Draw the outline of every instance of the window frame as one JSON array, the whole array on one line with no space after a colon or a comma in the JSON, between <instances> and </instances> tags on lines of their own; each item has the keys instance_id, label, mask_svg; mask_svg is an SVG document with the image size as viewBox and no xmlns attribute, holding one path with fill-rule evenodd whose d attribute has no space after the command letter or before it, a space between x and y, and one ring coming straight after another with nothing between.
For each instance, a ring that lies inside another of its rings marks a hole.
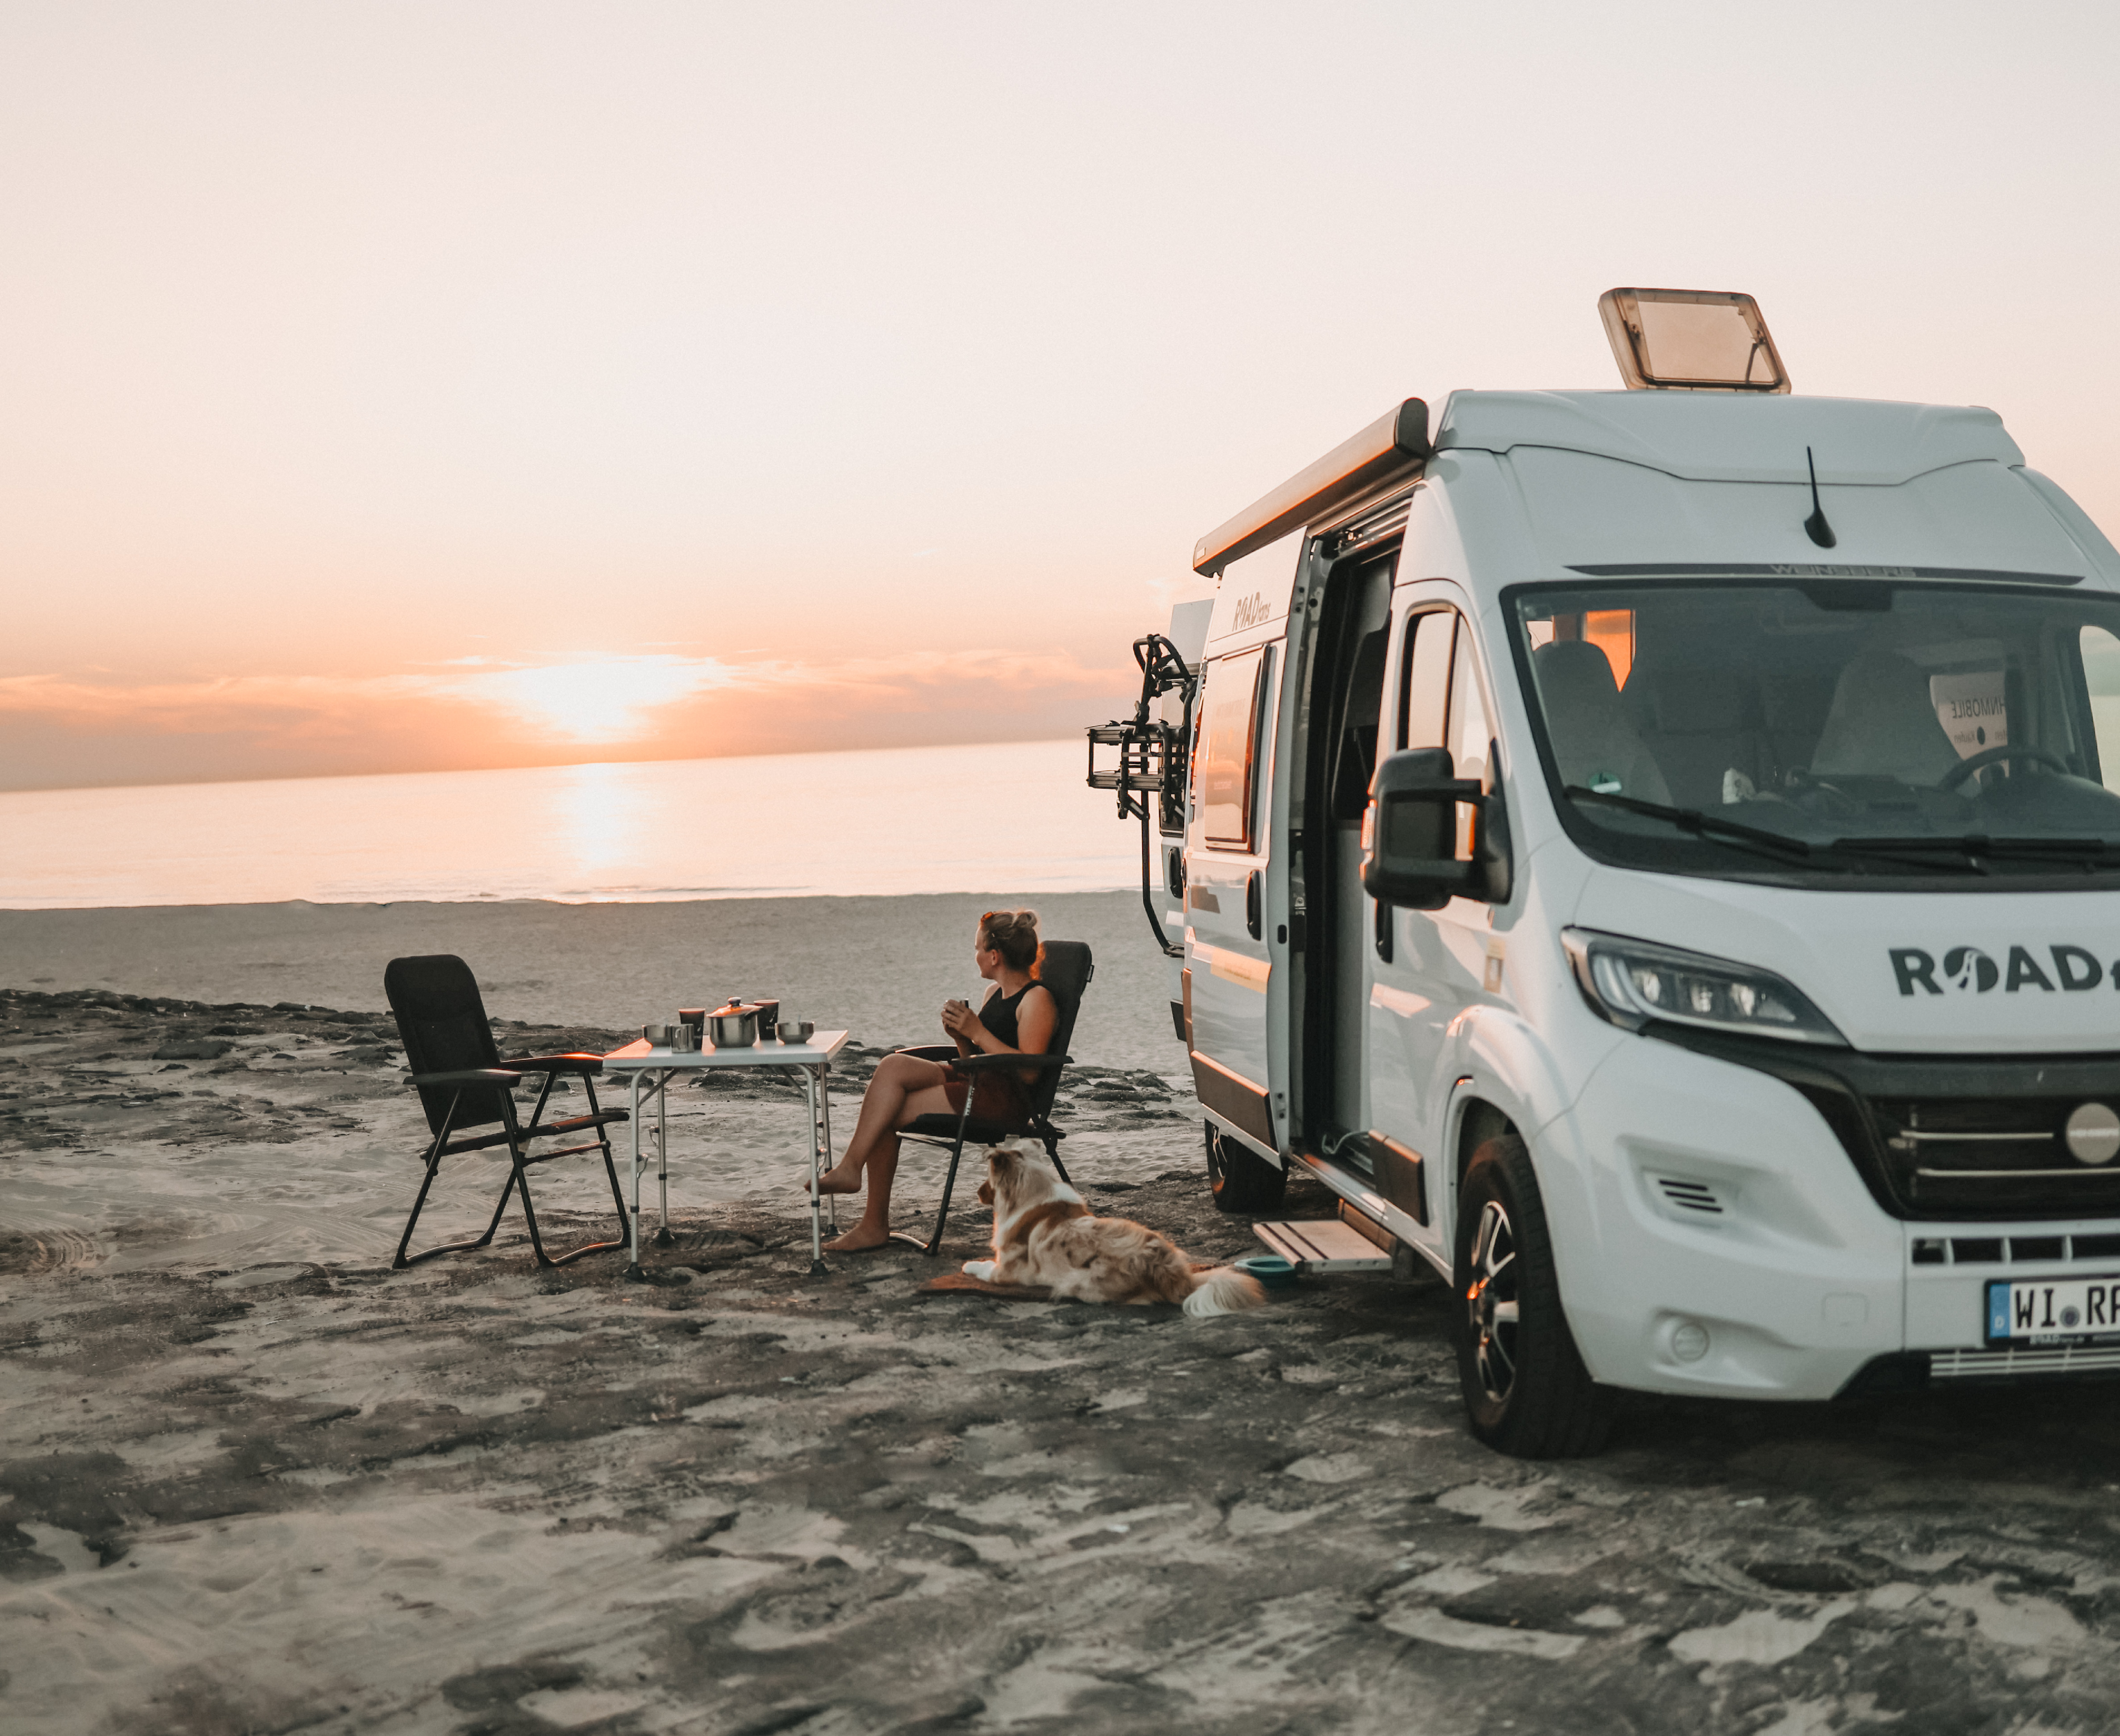
<instances>
[{"instance_id":1,"label":"window frame","mask_svg":"<svg viewBox=\"0 0 2120 1736\"><path fill-rule=\"evenodd\" d=\"M1445 655L1443 714L1439 733L1442 739L1431 745L1447 746L1449 733L1452 679L1454 670L1457 638L1464 629L1464 612L1448 599L1430 599L1417 602L1408 610L1400 638L1397 726L1394 733L1395 751L1405 751L1409 746L1416 648L1422 621L1436 615L1448 615L1453 621L1452 648Z\"/></svg>"},{"instance_id":2,"label":"window frame","mask_svg":"<svg viewBox=\"0 0 2120 1736\"><path fill-rule=\"evenodd\" d=\"M1258 855L1262 731L1272 660L1271 643L1219 656L1206 665L1200 711L1200 740L1195 757L1200 842L1203 849L1230 855ZM1241 804L1215 804L1209 801L1207 789L1215 737L1210 722L1217 675L1248 660L1253 660L1248 721L1244 739ZM1244 832L1240 840L1215 833L1211 815L1218 807L1238 805Z\"/></svg>"}]
</instances>

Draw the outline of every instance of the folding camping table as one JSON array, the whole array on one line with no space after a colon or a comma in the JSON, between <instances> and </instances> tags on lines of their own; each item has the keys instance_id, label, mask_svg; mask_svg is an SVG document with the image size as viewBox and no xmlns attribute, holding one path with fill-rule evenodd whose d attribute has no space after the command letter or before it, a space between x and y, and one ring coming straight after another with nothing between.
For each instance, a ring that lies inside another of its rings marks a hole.
<instances>
[{"instance_id":1,"label":"folding camping table","mask_svg":"<svg viewBox=\"0 0 2120 1736\"><path fill-rule=\"evenodd\" d=\"M657 1112L655 1140L661 1198L661 1221L654 1244L667 1247L674 1242L668 1228L667 1089L674 1075L720 1068L795 1068L802 1074L810 1121L811 1214L812 1223L812 1275L822 1275L822 1195L815 1184L831 1159L829 1097L824 1086L832 1059L848 1042L848 1031L816 1031L809 1043L788 1045L769 1041L743 1047L681 1051L653 1048L640 1039L602 1057L607 1072L630 1074L633 1168L632 1205L630 1223L630 1260L626 1276L640 1277L640 1180L645 1164L641 1138L641 1113L645 1098L653 1098Z\"/></svg>"}]
</instances>

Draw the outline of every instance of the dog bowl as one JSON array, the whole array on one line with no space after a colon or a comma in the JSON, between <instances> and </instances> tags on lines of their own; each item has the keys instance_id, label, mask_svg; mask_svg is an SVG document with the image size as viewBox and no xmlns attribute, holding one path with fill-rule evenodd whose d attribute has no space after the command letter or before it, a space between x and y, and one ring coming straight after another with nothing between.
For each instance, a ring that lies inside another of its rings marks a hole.
<instances>
[{"instance_id":1,"label":"dog bowl","mask_svg":"<svg viewBox=\"0 0 2120 1736\"><path fill-rule=\"evenodd\" d=\"M812 1021L783 1022L777 1023L776 1033L779 1041L783 1044L800 1045L807 1043L816 1029Z\"/></svg>"},{"instance_id":2,"label":"dog bowl","mask_svg":"<svg viewBox=\"0 0 2120 1736\"><path fill-rule=\"evenodd\" d=\"M1273 1255L1256 1255L1240 1259L1233 1263L1236 1270L1253 1278L1267 1290L1290 1288L1295 1283L1297 1274L1294 1265L1283 1256Z\"/></svg>"}]
</instances>

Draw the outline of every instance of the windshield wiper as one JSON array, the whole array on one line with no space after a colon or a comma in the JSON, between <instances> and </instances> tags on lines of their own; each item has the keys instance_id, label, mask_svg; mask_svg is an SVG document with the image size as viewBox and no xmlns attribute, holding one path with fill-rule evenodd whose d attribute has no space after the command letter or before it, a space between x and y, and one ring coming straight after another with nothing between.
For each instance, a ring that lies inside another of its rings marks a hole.
<instances>
[{"instance_id":1,"label":"windshield wiper","mask_svg":"<svg viewBox=\"0 0 2120 1736\"><path fill-rule=\"evenodd\" d=\"M1892 854L1893 848L1908 840L1843 838L1817 845L1789 835L1725 819L1700 810L1680 808L1575 786L1565 786L1566 795L1665 820L1704 839L1756 850L1788 861L1815 861L1823 856L1855 857L1932 873L1942 867L1960 873L1978 874L1984 871L1975 861L1966 860L1941 864ZM1923 839L1924 843L1948 842Z\"/></svg>"},{"instance_id":2,"label":"windshield wiper","mask_svg":"<svg viewBox=\"0 0 2120 1736\"><path fill-rule=\"evenodd\" d=\"M1784 833L1727 819L1701 811L1652 802L1579 786L1564 786L1564 793L1577 800L1594 802L1666 821L1694 834L1713 840L1762 847L1794 860L1811 856L1814 846Z\"/></svg>"},{"instance_id":3,"label":"windshield wiper","mask_svg":"<svg viewBox=\"0 0 2120 1736\"><path fill-rule=\"evenodd\" d=\"M1958 836L1900 836L1875 838L1850 837L1835 840L1828 849L1948 852L1976 865L1985 858L2000 861L2053 860L2092 867L2104 865L2120 866L2120 842L2093 838L1988 837L1982 833Z\"/></svg>"}]
</instances>

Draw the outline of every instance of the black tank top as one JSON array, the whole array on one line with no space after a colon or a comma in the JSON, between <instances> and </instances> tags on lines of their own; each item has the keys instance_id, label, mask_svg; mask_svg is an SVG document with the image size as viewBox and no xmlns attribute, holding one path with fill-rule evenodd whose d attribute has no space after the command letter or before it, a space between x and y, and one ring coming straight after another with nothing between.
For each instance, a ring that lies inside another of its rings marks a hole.
<instances>
[{"instance_id":1,"label":"black tank top","mask_svg":"<svg viewBox=\"0 0 2120 1736\"><path fill-rule=\"evenodd\" d=\"M983 1005L979 1014L979 1023L1000 1042L1011 1048L1021 1050L1018 1019L1022 1000L1033 989L1045 986L1034 981L1013 996L1003 996L997 989Z\"/></svg>"}]
</instances>

